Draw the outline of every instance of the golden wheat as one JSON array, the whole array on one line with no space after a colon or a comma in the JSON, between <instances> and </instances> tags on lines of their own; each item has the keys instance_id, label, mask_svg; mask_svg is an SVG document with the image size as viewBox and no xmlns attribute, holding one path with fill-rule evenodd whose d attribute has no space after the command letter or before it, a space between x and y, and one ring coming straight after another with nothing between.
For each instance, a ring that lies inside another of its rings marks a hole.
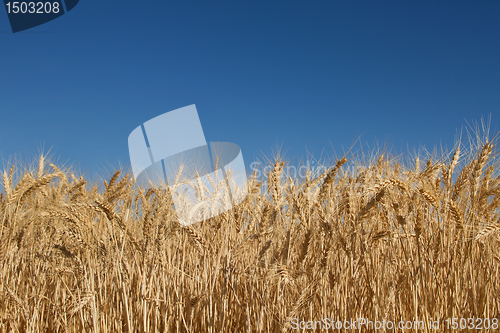
<instances>
[{"instance_id":1,"label":"golden wheat","mask_svg":"<svg viewBox=\"0 0 500 333\"><path fill-rule=\"evenodd\" d=\"M407 163L386 153L380 155L343 157L320 175L309 174L303 182L285 174L285 162L278 158L271 162L267 186L254 175L249 177L249 196L231 211L191 226L179 224L169 190L137 188L132 177L116 171L101 191L99 186L49 163L43 155L36 166L15 177L14 166L2 174L4 192L0 197L0 332L265 332L290 331L292 320L314 321L329 318L343 321L362 317L372 320L408 321L455 318L479 318L500 319L500 183L496 142L474 143L468 151L460 142L451 158L426 158L425 168L421 170L419 157ZM345 172L343 167L358 162L355 173Z\"/></svg>"}]
</instances>

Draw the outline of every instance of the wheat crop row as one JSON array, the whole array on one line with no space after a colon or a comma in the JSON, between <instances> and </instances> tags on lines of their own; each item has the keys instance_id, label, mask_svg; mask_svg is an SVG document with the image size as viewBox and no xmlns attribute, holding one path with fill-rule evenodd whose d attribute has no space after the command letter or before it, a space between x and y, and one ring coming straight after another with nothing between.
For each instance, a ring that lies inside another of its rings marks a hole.
<instances>
[{"instance_id":1,"label":"wheat crop row","mask_svg":"<svg viewBox=\"0 0 500 333\"><path fill-rule=\"evenodd\" d=\"M440 156L402 160L387 153L360 157L346 156L333 162L324 173L299 180L283 173L287 163L280 159L273 160L271 170L265 178L249 177L249 194L242 203L217 217L189 226L179 224L167 189L145 189L135 187L133 178L118 171L102 187L51 164L42 156L34 167L11 166L3 174L3 192L0 197L0 332L290 332L292 318L303 320L366 318L373 320L409 321L454 318L500 318L500 189L499 166L495 141L482 140L468 146L457 144L456 149ZM345 172L346 166L354 163L357 167L354 172Z\"/></svg>"}]
</instances>

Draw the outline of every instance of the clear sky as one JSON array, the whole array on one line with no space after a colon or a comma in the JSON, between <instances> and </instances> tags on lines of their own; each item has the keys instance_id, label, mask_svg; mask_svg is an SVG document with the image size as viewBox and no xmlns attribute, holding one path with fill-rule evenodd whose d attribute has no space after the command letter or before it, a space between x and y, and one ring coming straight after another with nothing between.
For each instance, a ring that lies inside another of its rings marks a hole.
<instances>
[{"instance_id":1,"label":"clear sky","mask_svg":"<svg viewBox=\"0 0 500 333\"><path fill-rule=\"evenodd\" d=\"M0 9L0 152L4 162L15 155L29 157L48 150L62 162L72 163L85 172L98 172L129 163L127 140L131 131L142 123L165 112L193 104L197 107L207 141L227 141L240 145L247 164L281 146L291 158L310 152L314 155L340 153L362 134L361 143L371 145L388 142L398 151L408 152L424 144L430 150L434 145L452 146L458 130L473 121L492 114L492 128L498 130L500 110L500 1L338 1L334 0L240 1L153 1L81 0L75 8L60 18L24 32L12 34L5 9Z\"/></svg>"}]
</instances>

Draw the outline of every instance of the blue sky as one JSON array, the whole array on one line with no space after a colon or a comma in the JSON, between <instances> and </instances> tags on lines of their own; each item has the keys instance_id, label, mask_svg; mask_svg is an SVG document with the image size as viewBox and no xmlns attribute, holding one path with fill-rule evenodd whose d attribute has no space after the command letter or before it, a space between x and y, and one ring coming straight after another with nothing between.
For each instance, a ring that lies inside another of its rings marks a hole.
<instances>
[{"instance_id":1,"label":"blue sky","mask_svg":"<svg viewBox=\"0 0 500 333\"><path fill-rule=\"evenodd\" d=\"M258 1L103 1L81 0L77 7L60 18L24 32L12 34L5 9L0 11L0 153L5 162L15 155L26 158L48 150L62 162L73 164L86 173L99 173L129 163L127 139L131 131L142 123L162 113L196 103L207 141L225 141L237 143L242 149L247 165L263 155L269 156L280 145L290 158L305 156L307 150L317 156L339 154L360 136L363 145L390 143L395 151L405 153L424 145L429 149L437 145L452 147L457 131L469 122L492 115L492 128L498 130L500 103L500 1L320 1L316 0Z\"/></svg>"}]
</instances>

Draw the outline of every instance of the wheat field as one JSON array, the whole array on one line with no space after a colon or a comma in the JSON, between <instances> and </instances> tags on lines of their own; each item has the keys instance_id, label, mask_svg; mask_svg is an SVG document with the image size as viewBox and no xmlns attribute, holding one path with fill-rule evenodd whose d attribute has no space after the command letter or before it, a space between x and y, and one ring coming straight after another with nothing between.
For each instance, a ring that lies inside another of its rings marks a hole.
<instances>
[{"instance_id":1,"label":"wheat field","mask_svg":"<svg viewBox=\"0 0 500 333\"><path fill-rule=\"evenodd\" d=\"M118 171L103 185L87 181L69 169L61 170L42 155L32 167L12 165L3 172L3 192L0 196L0 332L268 332L313 331L294 327L294 320L313 321L329 318L341 321L365 317L371 320L416 321L441 320L440 332L449 330L443 324L447 318L488 318L493 321L500 319L500 182L496 140L478 139L456 144L455 150L426 158L392 157L388 152L359 156L351 154L334 161L324 173L301 180L288 176L283 171L288 162L276 157L266 178L249 177L249 194L240 205L214 218L189 226L179 225L168 190L136 188L133 177ZM367 331L412 332L418 329L377 329L366 326L344 331ZM352 172L345 171L347 165L356 165ZM432 331L427 326L417 331Z\"/></svg>"}]
</instances>

